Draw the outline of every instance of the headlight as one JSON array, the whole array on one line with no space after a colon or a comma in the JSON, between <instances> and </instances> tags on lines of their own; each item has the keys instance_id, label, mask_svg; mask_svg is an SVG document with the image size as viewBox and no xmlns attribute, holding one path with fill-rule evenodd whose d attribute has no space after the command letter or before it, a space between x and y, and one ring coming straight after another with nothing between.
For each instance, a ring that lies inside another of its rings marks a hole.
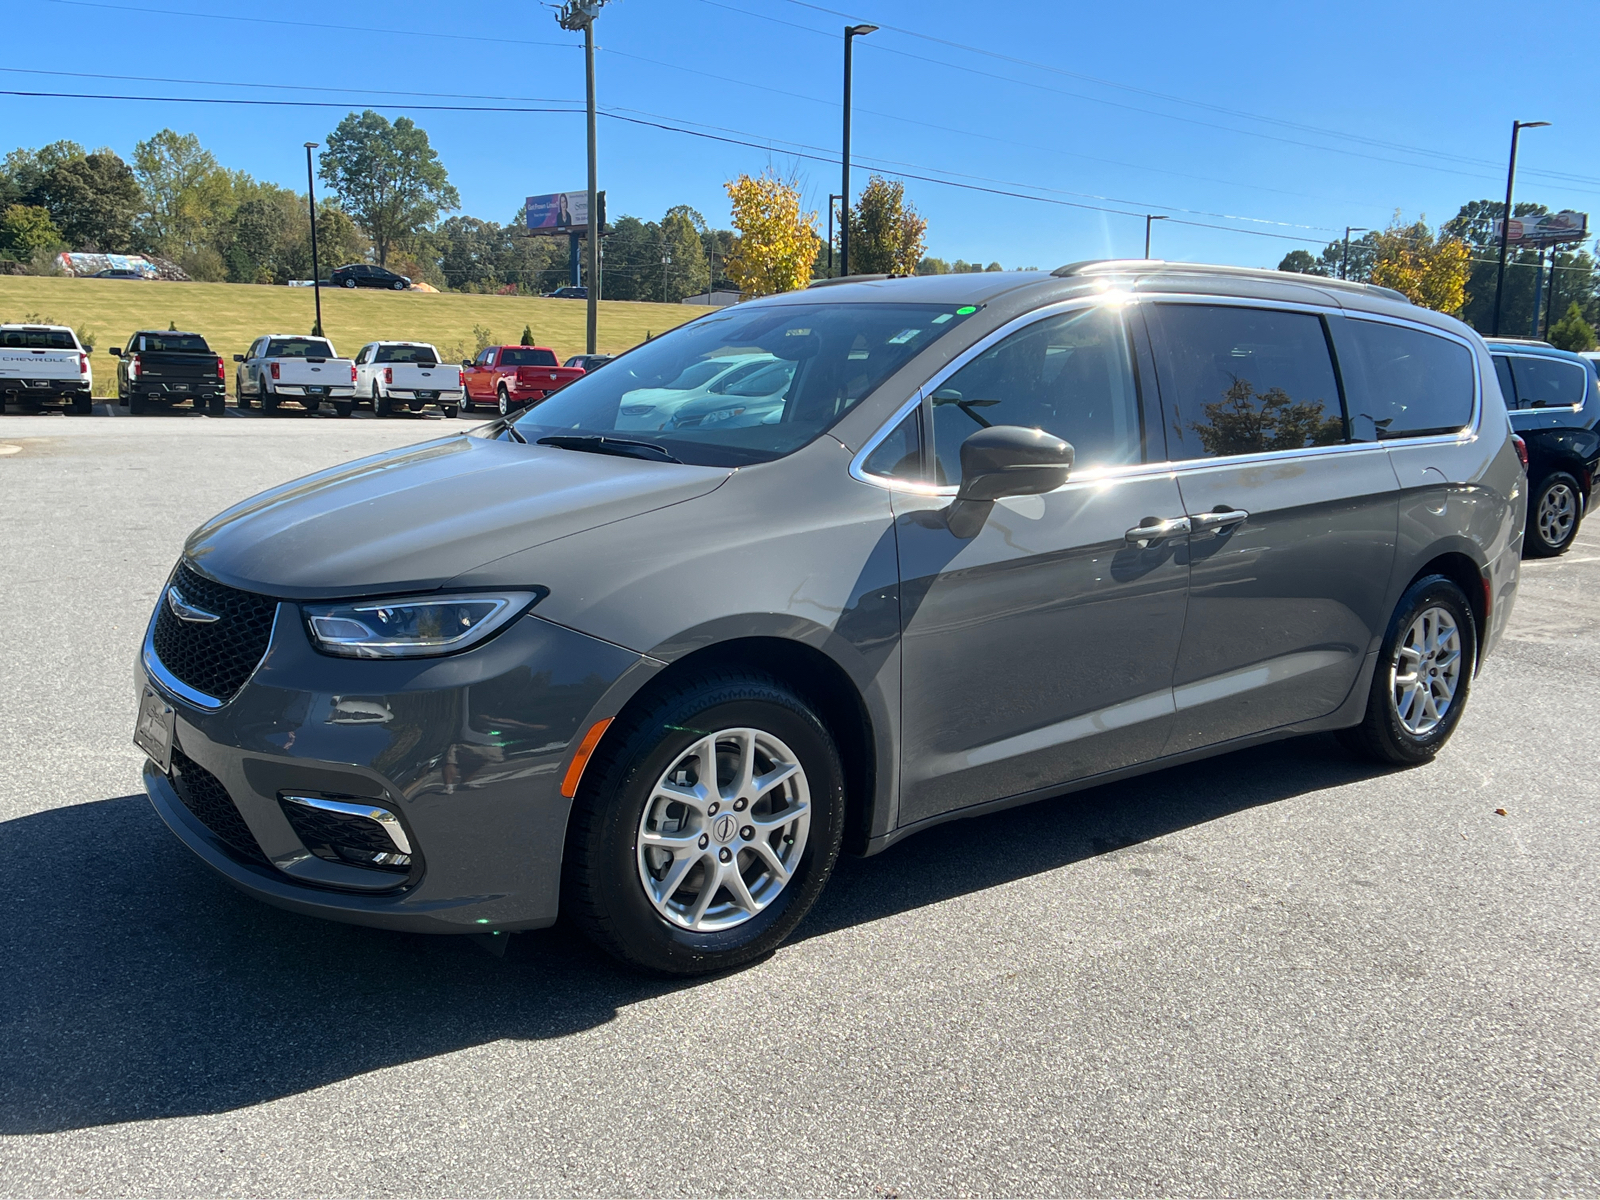
<instances>
[{"instance_id":1,"label":"headlight","mask_svg":"<svg viewBox=\"0 0 1600 1200\"><path fill-rule=\"evenodd\" d=\"M523 613L547 593L542 591L424 597L301 606L314 644L324 652L347 657L394 658L433 656L453 653L477 644Z\"/></svg>"}]
</instances>

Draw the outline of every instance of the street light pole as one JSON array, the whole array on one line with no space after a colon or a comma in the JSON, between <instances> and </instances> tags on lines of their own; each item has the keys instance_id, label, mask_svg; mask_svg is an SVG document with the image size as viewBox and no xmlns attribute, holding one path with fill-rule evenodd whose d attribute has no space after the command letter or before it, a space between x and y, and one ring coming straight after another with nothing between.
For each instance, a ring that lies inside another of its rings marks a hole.
<instances>
[{"instance_id":1,"label":"street light pole","mask_svg":"<svg viewBox=\"0 0 1600 1200\"><path fill-rule=\"evenodd\" d=\"M1514 120L1508 168L1505 204L1501 222L1502 228L1500 241L1494 309L1492 323L1492 336L1498 336L1500 331L1503 291L1507 256L1509 225L1513 215L1513 190L1520 131L1525 128L1547 127L1550 122L1523 122Z\"/></svg>"},{"instance_id":2,"label":"street light pole","mask_svg":"<svg viewBox=\"0 0 1600 1200\"><path fill-rule=\"evenodd\" d=\"M1347 279L1350 233L1355 232L1365 232L1369 231L1367 227L1353 227L1347 226L1345 230L1339 277L1342 280Z\"/></svg>"},{"instance_id":3,"label":"street light pole","mask_svg":"<svg viewBox=\"0 0 1600 1200\"><path fill-rule=\"evenodd\" d=\"M586 79L588 172L587 236L586 263L588 274L586 340L587 354L596 354L598 306L601 289L597 171L595 77L593 23L606 0L567 0L557 14L558 23L564 30L584 32Z\"/></svg>"},{"instance_id":4,"label":"street light pole","mask_svg":"<svg viewBox=\"0 0 1600 1200\"><path fill-rule=\"evenodd\" d=\"M1151 236L1152 224L1154 220L1158 220L1169 219L1164 215L1159 215L1147 214L1146 221L1144 259L1149 260L1151 256Z\"/></svg>"},{"instance_id":5,"label":"street light pole","mask_svg":"<svg viewBox=\"0 0 1600 1200\"><path fill-rule=\"evenodd\" d=\"M840 277L849 275L848 223L850 184L852 60L853 39L858 36L865 36L877 30L877 26L868 23L844 27L843 122L842 153L842 188L840 238Z\"/></svg>"},{"instance_id":6,"label":"street light pole","mask_svg":"<svg viewBox=\"0 0 1600 1200\"><path fill-rule=\"evenodd\" d=\"M1558 246L1552 244L1550 252L1550 264L1546 295L1544 329L1544 337L1548 339L1555 304L1554 289L1556 279Z\"/></svg>"},{"instance_id":7,"label":"street light pole","mask_svg":"<svg viewBox=\"0 0 1600 1200\"><path fill-rule=\"evenodd\" d=\"M844 199L831 193L828 198L828 267L831 277L834 266L833 224L834 212L834 201Z\"/></svg>"},{"instance_id":8,"label":"street light pole","mask_svg":"<svg viewBox=\"0 0 1600 1200\"><path fill-rule=\"evenodd\" d=\"M313 285L316 313L315 336L323 336L321 307L320 306L320 276L316 225L315 218L314 179L312 164L312 150L320 144L313 142L305 142L307 159L308 181L308 202L313 263Z\"/></svg>"}]
</instances>

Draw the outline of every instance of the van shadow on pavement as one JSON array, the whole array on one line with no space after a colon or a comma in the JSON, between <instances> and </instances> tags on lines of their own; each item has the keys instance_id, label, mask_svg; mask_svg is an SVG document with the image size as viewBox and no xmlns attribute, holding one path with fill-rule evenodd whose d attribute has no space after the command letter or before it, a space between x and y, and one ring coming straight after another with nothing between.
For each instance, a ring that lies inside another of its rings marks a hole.
<instances>
[{"instance_id":1,"label":"van shadow on pavement","mask_svg":"<svg viewBox=\"0 0 1600 1200\"><path fill-rule=\"evenodd\" d=\"M502 1039L558 1038L606 1023L622 1007L695 984L642 977L610 964L564 928L517 936L504 959L490 958L462 939L386 933L295 916L248 899L214 876L175 841L141 794L49 810L0 825L0 1134L25 1134L222 1111L257 1104L381 1068ZM1327 737L1280 743L926 832L871 860L846 859L797 938L817 936L1063 866L1250 808L1370 776Z\"/></svg>"}]
</instances>

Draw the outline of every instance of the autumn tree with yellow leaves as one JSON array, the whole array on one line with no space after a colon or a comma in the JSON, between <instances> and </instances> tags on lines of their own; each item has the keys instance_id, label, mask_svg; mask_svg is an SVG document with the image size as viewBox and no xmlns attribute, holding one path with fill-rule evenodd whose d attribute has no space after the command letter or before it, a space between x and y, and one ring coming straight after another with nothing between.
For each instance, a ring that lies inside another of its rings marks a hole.
<instances>
[{"instance_id":1,"label":"autumn tree with yellow leaves","mask_svg":"<svg viewBox=\"0 0 1600 1200\"><path fill-rule=\"evenodd\" d=\"M759 296L796 290L811 282L813 265L821 239L817 232L817 212L802 212L798 187L768 172L756 178L744 173L724 185L731 199L733 224L739 235L738 247L726 260L726 274L744 293Z\"/></svg>"},{"instance_id":2,"label":"autumn tree with yellow leaves","mask_svg":"<svg viewBox=\"0 0 1600 1200\"><path fill-rule=\"evenodd\" d=\"M1470 250L1462 240L1436 233L1421 219L1410 225L1403 225L1398 212L1389 227L1375 235L1375 257L1369 278L1372 283L1399 291L1414 303L1451 315L1459 314L1467 302L1466 285L1470 270Z\"/></svg>"}]
</instances>

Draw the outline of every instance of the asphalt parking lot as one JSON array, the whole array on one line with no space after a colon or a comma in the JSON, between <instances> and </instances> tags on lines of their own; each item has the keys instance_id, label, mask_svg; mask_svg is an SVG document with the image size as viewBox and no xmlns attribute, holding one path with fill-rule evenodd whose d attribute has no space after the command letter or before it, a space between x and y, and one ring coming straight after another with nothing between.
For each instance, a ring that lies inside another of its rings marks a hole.
<instances>
[{"instance_id":1,"label":"asphalt parking lot","mask_svg":"<svg viewBox=\"0 0 1600 1200\"><path fill-rule=\"evenodd\" d=\"M1600 677L1600 520L1564 559L1528 562L1508 639L1482 671L1455 741L1427 768L1385 773L1351 761L1330 737L1294 740L929 832L871 860L847 860L795 939L770 960L726 978L670 984L618 970L561 929L517 936L503 959L458 940L390 934L297 918L238 896L174 841L140 792L130 668L152 604L187 532L215 510L277 481L380 449L470 427L464 420L207 419L175 415L134 421L12 416L0 418L0 718L8 736L0 796L0 1191L7 1195L602 1194L1591 1194L1600 1190L1600 793L1594 735Z\"/></svg>"}]
</instances>

